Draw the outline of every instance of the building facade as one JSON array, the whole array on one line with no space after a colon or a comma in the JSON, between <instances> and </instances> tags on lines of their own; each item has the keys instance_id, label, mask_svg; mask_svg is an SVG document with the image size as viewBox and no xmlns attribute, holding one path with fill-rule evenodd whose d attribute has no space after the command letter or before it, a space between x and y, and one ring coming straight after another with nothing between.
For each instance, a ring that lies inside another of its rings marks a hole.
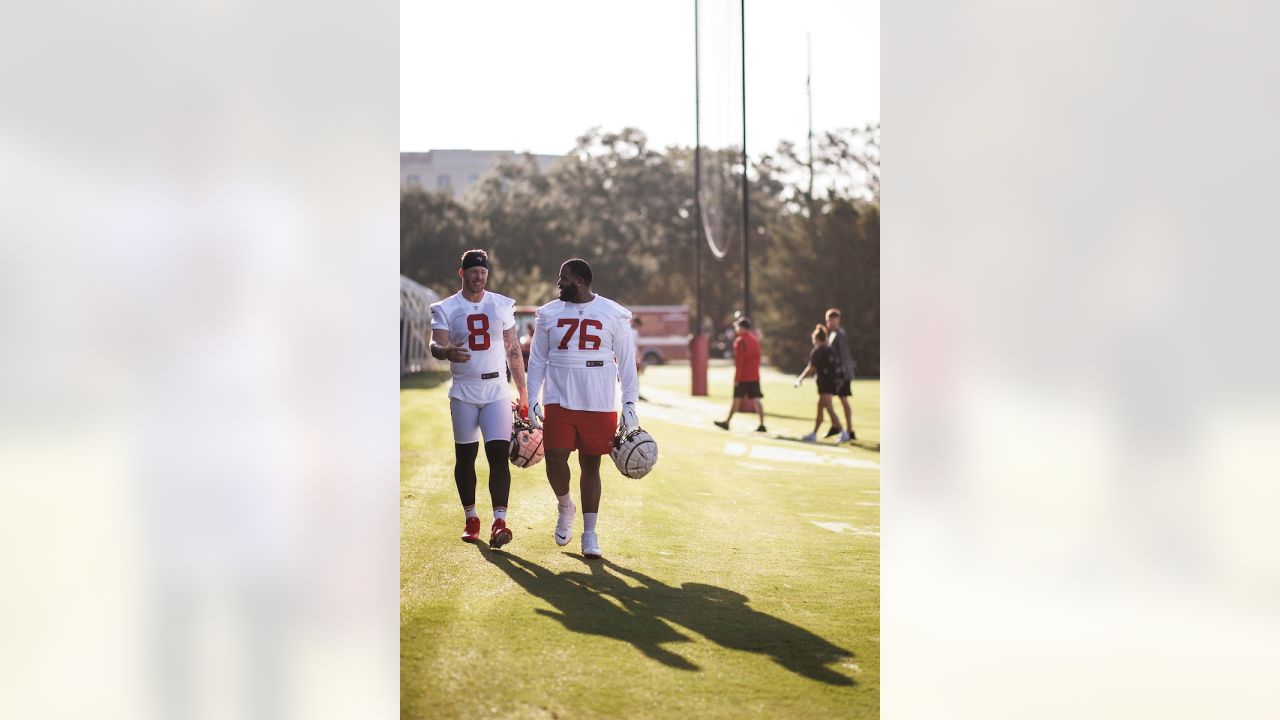
<instances>
[{"instance_id":1,"label":"building facade","mask_svg":"<svg viewBox=\"0 0 1280 720\"><path fill-rule=\"evenodd\" d=\"M499 161L520 154L511 151L443 150L432 150L425 152L401 152L400 180L402 189L419 189L447 192L454 198L459 198ZM552 155L532 155L541 172L545 172L562 156Z\"/></svg>"}]
</instances>

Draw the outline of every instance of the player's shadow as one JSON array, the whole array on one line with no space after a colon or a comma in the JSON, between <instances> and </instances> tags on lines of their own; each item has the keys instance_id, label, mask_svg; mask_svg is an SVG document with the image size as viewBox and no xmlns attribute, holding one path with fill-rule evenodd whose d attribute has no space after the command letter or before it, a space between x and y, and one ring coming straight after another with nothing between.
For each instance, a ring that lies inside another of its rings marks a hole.
<instances>
[{"instance_id":1,"label":"player's shadow","mask_svg":"<svg viewBox=\"0 0 1280 720\"><path fill-rule=\"evenodd\" d=\"M613 637L633 644L644 654L669 666L696 671L699 667L661 646L665 643L689 641L689 637L676 630L673 625L695 632L722 647L769 656L780 666L811 679L833 685L852 686L854 681L827 666L853 657L852 653L798 626L748 606L748 597L727 589L700 583L684 583L677 588L604 559L588 561L579 555L572 555L587 564L590 572L554 572L522 558L479 546L487 559L532 594L550 603L557 611L535 611L559 621L570 631ZM636 586L628 583L626 579L640 583Z\"/></svg>"},{"instance_id":2,"label":"player's shadow","mask_svg":"<svg viewBox=\"0 0 1280 720\"><path fill-rule=\"evenodd\" d=\"M569 630L582 633L601 635L628 642L650 658L674 668L692 671L700 669L697 665L663 647L665 643L691 641L687 637L647 612L638 612L622 608L605 597L606 593L578 577L581 573L555 573L541 566L514 555L492 550L482 543L476 543L477 547L488 561L503 571L525 590L553 606L555 612L539 608L535 612L557 620Z\"/></svg>"},{"instance_id":3,"label":"player's shadow","mask_svg":"<svg viewBox=\"0 0 1280 720\"><path fill-rule=\"evenodd\" d=\"M794 420L812 422L814 418L812 413L806 416L797 416L766 411L765 414L766 419L777 419ZM739 413L747 413L751 415L755 415L755 410L751 411L739 411Z\"/></svg>"}]
</instances>

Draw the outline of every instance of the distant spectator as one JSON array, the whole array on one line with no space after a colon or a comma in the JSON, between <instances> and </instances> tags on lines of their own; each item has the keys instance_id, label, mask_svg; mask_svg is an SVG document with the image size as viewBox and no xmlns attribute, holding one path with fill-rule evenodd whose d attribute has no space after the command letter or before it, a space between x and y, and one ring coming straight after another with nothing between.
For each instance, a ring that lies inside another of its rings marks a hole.
<instances>
[{"instance_id":1,"label":"distant spectator","mask_svg":"<svg viewBox=\"0 0 1280 720\"><path fill-rule=\"evenodd\" d=\"M841 320L841 311L837 308L829 308L826 313L826 326L828 333L828 343L834 353L840 371L834 395L839 398L842 404L846 430L840 433L840 442L846 442L857 437L852 423L850 402L851 384L854 377L855 366L849 341L845 332L840 326ZM830 437L840 431L834 422L826 436Z\"/></svg>"},{"instance_id":2,"label":"distant spectator","mask_svg":"<svg viewBox=\"0 0 1280 720\"><path fill-rule=\"evenodd\" d=\"M527 368L535 329L534 323L530 322L526 324L524 335L520 338L520 348Z\"/></svg>"},{"instance_id":3,"label":"distant spectator","mask_svg":"<svg viewBox=\"0 0 1280 720\"><path fill-rule=\"evenodd\" d=\"M633 316L631 327L637 372L637 383L639 375L643 373L644 369L644 364L641 350L640 329L643 325L642 319L638 317ZM647 402L647 398L642 394L638 394L638 400Z\"/></svg>"},{"instance_id":4,"label":"distant spectator","mask_svg":"<svg viewBox=\"0 0 1280 720\"><path fill-rule=\"evenodd\" d=\"M761 358L760 344L752 329L752 324L749 318L743 316L735 322L736 337L733 343L733 354L735 362L735 376L734 395L727 418L723 421L714 421L715 425L728 431L731 418L741 407L743 398L752 398L759 418L758 432L766 432L763 409L759 370Z\"/></svg>"},{"instance_id":5,"label":"distant spectator","mask_svg":"<svg viewBox=\"0 0 1280 720\"><path fill-rule=\"evenodd\" d=\"M813 345L808 365L795 381L795 387L799 387L806 377L815 376L819 396L814 431L804 436L802 440L806 442L817 442L816 434L822 423L824 409L830 416L832 424L837 433L842 433L832 402L832 397L836 389L838 378L838 364L833 350L827 345L828 331L823 325L817 325L811 337ZM836 433L828 433L827 437Z\"/></svg>"},{"instance_id":6,"label":"distant spectator","mask_svg":"<svg viewBox=\"0 0 1280 720\"><path fill-rule=\"evenodd\" d=\"M638 317L633 317L631 324L632 335L634 343L637 369L637 373L642 373L644 369L644 365L641 352L640 329L643 325L642 319Z\"/></svg>"}]
</instances>

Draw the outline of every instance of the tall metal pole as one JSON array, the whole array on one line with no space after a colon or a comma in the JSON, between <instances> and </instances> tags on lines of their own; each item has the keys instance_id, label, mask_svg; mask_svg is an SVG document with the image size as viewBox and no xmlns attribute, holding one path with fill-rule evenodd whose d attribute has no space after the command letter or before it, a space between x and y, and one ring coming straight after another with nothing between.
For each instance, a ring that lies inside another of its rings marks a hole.
<instances>
[{"instance_id":1,"label":"tall metal pole","mask_svg":"<svg viewBox=\"0 0 1280 720\"><path fill-rule=\"evenodd\" d=\"M806 90L808 101L808 163L809 177L807 197L811 207L813 202L814 180L813 149L813 138L811 76L811 55L810 34L806 33L807 68L806 81Z\"/></svg>"},{"instance_id":2,"label":"tall metal pole","mask_svg":"<svg viewBox=\"0 0 1280 720\"><path fill-rule=\"evenodd\" d=\"M701 249L705 233L701 213L701 149L700 126L700 50L699 5L698 0L694 0L695 20L695 140L694 154L695 184L695 231L692 236L694 245L695 309L690 350L691 392L693 396L708 396L707 369L709 357L709 339L702 332L703 315L701 277Z\"/></svg>"},{"instance_id":3,"label":"tall metal pole","mask_svg":"<svg viewBox=\"0 0 1280 720\"><path fill-rule=\"evenodd\" d=\"M701 252L703 225L701 215L701 167L700 116L700 60L699 37L699 1L694 0L695 18L695 144L694 152L695 186L695 214L694 253L695 307L694 325L691 334L696 336L701 334L702 323Z\"/></svg>"},{"instance_id":4,"label":"tall metal pole","mask_svg":"<svg viewBox=\"0 0 1280 720\"><path fill-rule=\"evenodd\" d=\"M749 183L748 172L749 166L747 150L746 84L745 41L745 0L740 0L742 79L742 110L743 114L742 123L743 197L742 245L743 249L743 314L749 317L751 312L750 301L750 266L749 243Z\"/></svg>"}]
</instances>

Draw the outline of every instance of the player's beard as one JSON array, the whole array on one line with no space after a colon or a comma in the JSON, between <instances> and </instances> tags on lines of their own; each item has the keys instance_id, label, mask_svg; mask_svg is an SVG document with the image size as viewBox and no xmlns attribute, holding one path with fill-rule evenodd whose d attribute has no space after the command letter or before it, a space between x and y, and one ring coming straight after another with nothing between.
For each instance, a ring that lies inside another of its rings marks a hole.
<instances>
[{"instance_id":1,"label":"player's beard","mask_svg":"<svg viewBox=\"0 0 1280 720\"><path fill-rule=\"evenodd\" d=\"M559 290L559 299L564 302L572 303L577 302L578 289L576 285L572 285L567 287L561 287Z\"/></svg>"}]
</instances>

